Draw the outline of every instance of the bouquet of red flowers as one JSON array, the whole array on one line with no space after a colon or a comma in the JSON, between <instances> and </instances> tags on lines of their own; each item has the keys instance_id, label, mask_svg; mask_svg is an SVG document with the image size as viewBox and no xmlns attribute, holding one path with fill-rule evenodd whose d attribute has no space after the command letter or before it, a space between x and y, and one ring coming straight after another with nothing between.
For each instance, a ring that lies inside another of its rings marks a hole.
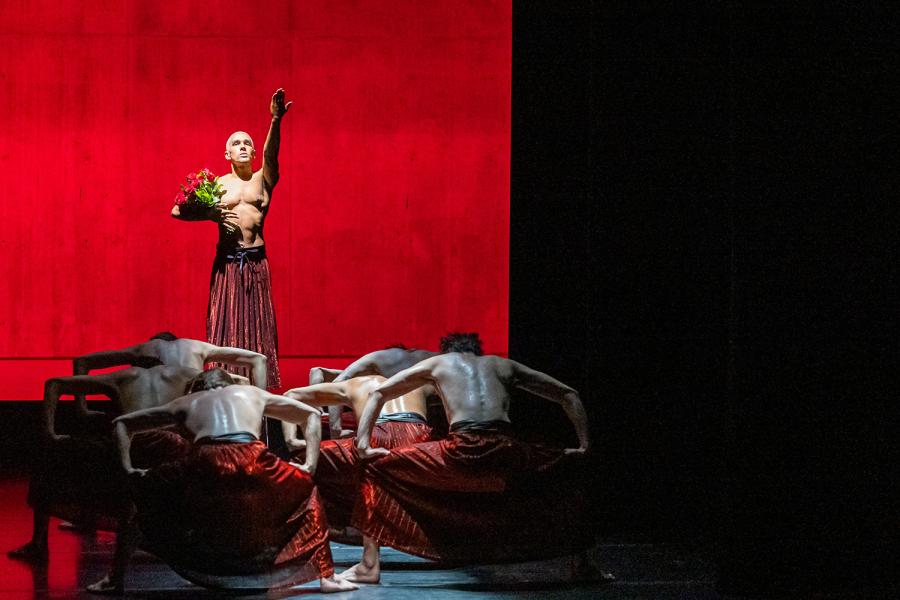
<instances>
[{"instance_id":1,"label":"bouquet of red flowers","mask_svg":"<svg viewBox=\"0 0 900 600\"><path fill-rule=\"evenodd\" d=\"M216 177L209 169L205 168L196 173L190 173L187 177L187 186L180 184L181 191L175 196L175 204L181 206L207 208L215 206L225 193L218 182Z\"/></svg>"}]
</instances>

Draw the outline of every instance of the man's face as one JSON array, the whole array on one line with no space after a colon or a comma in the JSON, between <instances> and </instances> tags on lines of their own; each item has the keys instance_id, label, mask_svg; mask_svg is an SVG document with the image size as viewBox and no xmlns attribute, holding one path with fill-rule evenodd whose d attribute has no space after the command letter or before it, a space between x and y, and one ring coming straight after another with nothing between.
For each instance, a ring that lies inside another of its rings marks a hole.
<instances>
[{"instance_id":1,"label":"man's face","mask_svg":"<svg viewBox=\"0 0 900 600\"><path fill-rule=\"evenodd\" d=\"M238 131L231 135L226 143L225 158L235 164L243 164L252 162L256 155L252 140L247 132Z\"/></svg>"}]
</instances>

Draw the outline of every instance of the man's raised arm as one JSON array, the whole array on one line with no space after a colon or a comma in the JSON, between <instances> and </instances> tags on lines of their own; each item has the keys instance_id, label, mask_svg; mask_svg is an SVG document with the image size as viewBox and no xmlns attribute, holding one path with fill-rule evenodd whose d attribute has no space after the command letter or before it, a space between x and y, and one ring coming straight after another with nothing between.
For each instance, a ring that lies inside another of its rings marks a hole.
<instances>
[{"instance_id":1,"label":"man's raised arm","mask_svg":"<svg viewBox=\"0 0 900 600\"><path fill-rule=\"evenodd\" d=\"M357 430L356 443L357 453L360 458L367 459L389 454L387 448L370 448L370 437L376 419L385 403L425 385L433 382L433 369L438 363L441 357L434 357L423 361L409 368L399 372L385 381L369 394Z\"/></svg>"},{"instance_id":2,"label":"man's raised arm","mask_svg":"<svg viewBox=\"0 0 900 600\"><path fill-rule=\"evenodd\" d=\"M263 159L263 177L266 185L269 190L273 189L277 183L280 176L278 158L280 146L280 123L282 118L290 108L292 102L285 103L285 94L283 89L279 88L273 95L270 105L270 110L272 117L270 126L264 146Z\"/></svg>"},{"instance_id":3,"label":"man's raised arm","mask_svg":"<svg viewBox=\"0 0 900 600\"><path fill-rule=\"evenodd\" d=\"M251 380L253 384L262 389L266 389L267 383L267 358L262 354L248 350L232 347L219 347L212 344L207 344L208 352L203 362L219 362L235 366L251 368Z\"/></svg>"},{"instance_id":4,"label":"man's raised arm","mask_svg":"<svg viewBox=\"0 0 900 600\"><path fill-rule=\"evenodd\" d=\"M60 436L55 433L55 414L60 396L67 394L72 394L78 403L79 396L83 403L85 394L103 394L118 403L118 388L114 382L114 377L101 375L97 376L77 375L69 377L60 377L48 379L45 383L42 415L43 419L43 434L50 439L60 439L67 436ZM86 413L86 408L82 409Z\"/></svg>"},{"instance_id":5,"label":"man's raised arm","mask_svg":"<svg viewBox=\"0 0 900 600\"><path fill-rule=\"evenodd\" d=\"M530 368L515 361L509 360L508 364L512 367L512 377L511 384L515 387L529 392L555 403L560 404L573 425L579 441L579 447L574 449L567 449L566 452L570 454L583 454L589 447L590 441L587 417L579 395L577 391L548 375Z\"/></svg>"}]
</instances>

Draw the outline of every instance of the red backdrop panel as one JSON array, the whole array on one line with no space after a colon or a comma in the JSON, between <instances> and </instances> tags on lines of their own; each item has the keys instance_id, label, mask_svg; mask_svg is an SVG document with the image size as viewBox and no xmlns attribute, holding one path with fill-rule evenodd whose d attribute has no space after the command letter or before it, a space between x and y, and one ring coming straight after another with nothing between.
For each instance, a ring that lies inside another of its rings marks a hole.
<instances>
[{"instance_id":1,"label":"red backdrop panel","mask_svg":"<svg viewBox=\"0 0 900 600\"><path fill-rule=\"evenodd\" d=\"M6 246L0 257L0 355L17 382L0 390L0 398L38 398L43 378L70 370L61 360L84 352L130 345L162 329L202 339L216 227L209 223L182 223L167 216L178 184L188 172L205 166L224 173L223 143L232 130L247 129L261 148L267 130L269 95L281 85L295 103L283 123L281 182L274 194L266 228L286 385L302 385L308 361L342 362L393 341L432 349L446 330L479 330L491 353L507 352L511 26L511 1L284 1L251 3L181 1L172 3L11 1L0 3L0 72L2 159L9 176Z\"/></svg>"}]
</instances>

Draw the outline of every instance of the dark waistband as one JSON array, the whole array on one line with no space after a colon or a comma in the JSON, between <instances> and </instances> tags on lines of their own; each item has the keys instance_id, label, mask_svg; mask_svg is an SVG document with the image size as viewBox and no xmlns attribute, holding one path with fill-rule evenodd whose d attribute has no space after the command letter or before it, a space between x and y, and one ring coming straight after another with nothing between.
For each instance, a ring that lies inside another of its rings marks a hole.
<instances>
[{"instance_id":1,"label":"dark waistband","mask_svg":"<svg viewBox=\"0 0 900 600\"><path fill-rule=\"evenodd\" d=\"M219 244L216 249L216 255L217 259L231 262L260 261L266 257L265 245L250 247L236 247Z\"/></svg>"},{"instance_id":2,"label":"dark waistband","mask_svg":"<svg viewBox=\"0 0 900 600\"><path fill-rule=\"evenodd\" d=\"M426 418L421 414L414 412L398 412L379 416L375 423L377 424L391 422L416 423L427 424Z\"/></svg>"},{"instance_id":3,"label":"dark waistband","mask_svg":"<svg viewBox=\"0 0 900 600\"><path fill-rule=\"evenodd\" d=\"M512 426L509 421L501 420L478 421L468 420L461 420L450 424L449 432L474 431L483 431L512 432Z\"/></svg>"},{"instance_id":4,"label":"dark waistband","mask_svg":"<svg viewBox=\"0 0 900 600\"><path fill-rule=\"evenodd\" d=\"M258 438L252 433L244 431L240 431L214 436L205 436L194 441L195 445L211 444L248 443L258 441Z\"/></svg>"}]
</instances>

